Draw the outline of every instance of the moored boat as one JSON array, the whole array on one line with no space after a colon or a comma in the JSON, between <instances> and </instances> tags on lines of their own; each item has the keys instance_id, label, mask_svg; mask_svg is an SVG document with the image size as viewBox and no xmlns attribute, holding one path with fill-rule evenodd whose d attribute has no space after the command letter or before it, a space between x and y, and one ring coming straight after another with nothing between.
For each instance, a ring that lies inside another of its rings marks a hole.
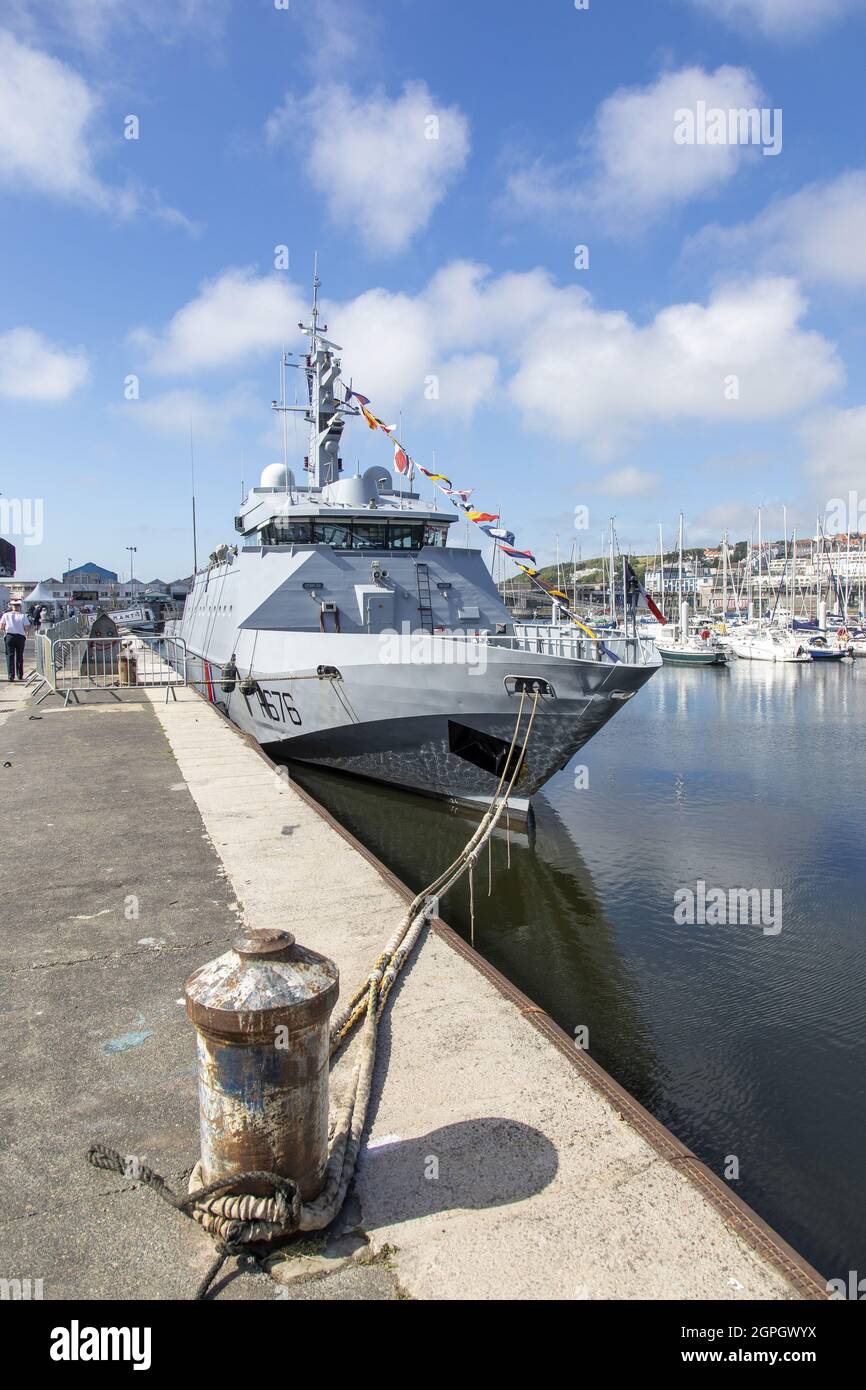
<instances>
[{"instance_id":1,"label":"moored boat","mask_svg":"<svg viewBox=\"0 0 866 1390\"><path fill-rule=\"evenodd\" d=\"M732 632L729 639L731 647L737 657L743 660L800 663L810 662L811 658L805 645L784 629L762 628L751 629L744 627Z\"/></svg>"},{"instance_id":2,"label":"moored boat","mask_svg":"<svg viewBox=\"0 0 866 1390\"><path fill-rule=\"evenodd\" d=\"M307 481L299 484L285 462L267 466L234 520L240 544L219 546L195 577L180 622L166 624L166 633L185 643L187 674L273 757L301 760L458 801L488 801L517 756L521 764L513 794L517 811L649 680L661 663L656 654L627 639L600 638L574 621L540 645L515 626L479 551L450 544L449 530L460 515L444 513L413 490L408 456L392 440L399 482L381 465L350 478L342 476L341 438L348 419L366 411L367 400L341 384L340 347L322 335L315 289L311 320L303 329L310 343L301 365L309 387Z\"/></svg>"},{"instance_id":3,"label":"moored boat","mask_svg":"<svg viewBox=\"0 0 866 1390\"><path fill-rule=\"evenodd\" d=\"M705 642L699 637L680 641L656 642L656 649L665 665L690 666L724 666L727 662L727 655L723 648L709 641Z\"/></svg>"}]
</instances>

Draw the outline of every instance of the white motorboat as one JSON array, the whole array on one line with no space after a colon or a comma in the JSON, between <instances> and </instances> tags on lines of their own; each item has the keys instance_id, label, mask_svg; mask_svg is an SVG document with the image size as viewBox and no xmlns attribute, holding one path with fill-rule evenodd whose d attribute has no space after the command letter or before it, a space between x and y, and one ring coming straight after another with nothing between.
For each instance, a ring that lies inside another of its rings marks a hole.
<instances>
[{"instance_id":1,"label":"white motorboat","mask_svg":"<svg viewBox=\"0 0 866 1390\"><path fill-rule=\"evenodd\" d=\"M744 626L731 631L728 640L732 650L738 658L743 660L804 663L812 660L804 643L785 629L768 627L751 628Z\"/></svg>"}]
</instances>

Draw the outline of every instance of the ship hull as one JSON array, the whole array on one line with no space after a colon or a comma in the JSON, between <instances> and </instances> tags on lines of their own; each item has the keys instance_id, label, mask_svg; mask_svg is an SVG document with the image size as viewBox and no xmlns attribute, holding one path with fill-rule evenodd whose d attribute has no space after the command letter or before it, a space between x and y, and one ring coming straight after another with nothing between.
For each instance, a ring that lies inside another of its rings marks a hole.
<instances>
[{"instance_id":1,"label":"ship hull","mask_svg":"<svg viewBox=\"0 0 866 1390\"><path fill-rule=\"evenodd\" d=\"M701 666L720 666L726 664L726 657L723 651L711 650L704 652L694 650L690 651L667 648L658 648L663 664L668 665L696 667Z\"/></svg>"},{"instance_id":2,"label":"ship hull","mask_svg":"<svg viewBox=\"0 0 866 1390\"><path fill-rule=\"evenodd\" d=\"M316 640L317 667L294 664L291 676L257 674L249 681L249 668L237 658L237 675L191 651L187 659L187 678L277 760L298 760L466 803L493 796L506 766L515 729L523 757L513 796L528 799L581 749L650 677L658 666L580 661L413 634L415 660L383 664L381 639L319 635ZM519 730L520 682L541 682L532 732L526 737L534 695L525 694Z\"/></svg>"}]
</instances>

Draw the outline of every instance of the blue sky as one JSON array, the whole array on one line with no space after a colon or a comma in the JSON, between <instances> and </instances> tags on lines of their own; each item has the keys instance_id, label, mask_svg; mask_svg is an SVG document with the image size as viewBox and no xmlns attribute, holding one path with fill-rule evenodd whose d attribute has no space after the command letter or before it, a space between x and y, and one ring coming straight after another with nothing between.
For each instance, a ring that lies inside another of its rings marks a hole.
<instances>
[{"instance_id":1,"label":"blue sky","mask_svg":"<svg viewBox=\"0 0 866 1390\"><path fill-rule=\"evenodd\" d=\"M693 545L749 534L756 505L766 506L765 530L780 532L783 504L803 534L833 499L856 491L866 531L866 146L862 77L866 8L862 0L593 0L581 11L570 1L291 0L285 9L268 0L68 0L57 6L6 0L0 6L0 491L6 499L43 499L45 532L39 545L18 534L19 575L42 577L89 558L121 571L134 544L138 576L172 578L190 570L189 423L195 439L200 554L229 538L241 487L281 454L272 413L280 343L296 349L316 249L331 336L344 346L344 369L384 416L403 414L405 442L421 464L436 463L546 560L576 543L592 554L611 513L624 548L652 548L659 520L671 542L680 508ZM675 119L704 108L781 110L781 150L772 156L750 143L677 144ZM390 460L388 440L353 423L343 443L347 469ZM589 507L589 531L574 530L575 507ZM289 247L289 269L275 269L275 247ZM589 268L575 267L575 247L588 247ZM124 398L129 376L138 377L138 400ZM304 454L302 425L289 450Z\"/></svg>"}]
</instances>

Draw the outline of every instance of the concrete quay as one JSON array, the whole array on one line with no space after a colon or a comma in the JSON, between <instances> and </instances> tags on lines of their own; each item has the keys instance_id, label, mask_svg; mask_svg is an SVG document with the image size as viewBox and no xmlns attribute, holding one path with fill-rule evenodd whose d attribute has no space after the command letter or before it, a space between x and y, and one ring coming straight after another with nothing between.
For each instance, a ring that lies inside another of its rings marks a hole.
<instances>
[{"instance_id":1,"label":"concrete quay","mask_svg":"<svg viewBox=\"0 0 866 1390\"><path fill-rule=\"evenodd\" d=\"M212 707L194 692L91 695L65 710L53 696L36 709L25 686L0 686L0 756L9 873L0 884L4 934L0 1062L2 1085L0 1278L43 1278L45 1298L188 1299L214 1254L210 1238L143 1187L88 1167L83 1154L93 1139L142 1158L181 1189L199 1153L194 1034L183 1007L183 982L196 967L226 950L241 920L256 928L280 926L338 962L344 994L362 980L405 909L406 890ZM285 1250L266 1276L225 1267L211 1297L317 1299L795 1299L824 1297L824 1280L532 1004L439 921L399 980L383 1021L373 1100L358 1176L333 1231ZM332 1073L332 1098L338 1098L354 1058L350 1046Z\"/></svg>"}]
</instances>

